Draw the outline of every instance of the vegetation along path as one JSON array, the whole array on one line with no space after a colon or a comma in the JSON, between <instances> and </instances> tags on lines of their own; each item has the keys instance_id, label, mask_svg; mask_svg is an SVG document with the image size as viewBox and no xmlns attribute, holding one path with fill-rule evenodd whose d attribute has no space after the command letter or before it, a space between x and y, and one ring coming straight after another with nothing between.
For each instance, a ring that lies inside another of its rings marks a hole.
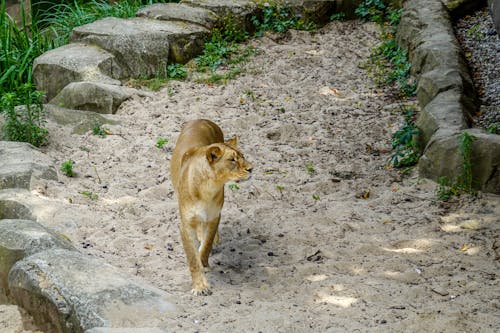
<instances>
[{"instance_id":1,"label":"vegetation along path","mask_svg":"<svg viewBox=\"0 0 500 333\"><path fill-rule=\"evenodd\" d=\"M313 33L292 30L284 35L268 34L248 42L255 54L243 65L239 76L222 84L199 82L189 77L184 81L172 81L148 97L137 97L124 103L116 114L108 117L120 123L103 126L101 136L88 132L82 135L72 133L70 127L48 122L50 137L46 152L60 163L73 159L74 178L60 175L60 181L45 181L36 191L55 204L46 211L46 220L87 252L146 280L174 295L184 312L157 325L178 332L286 332L383 331L491 332L500 326L498 292L498 262L493 245L499 227L494 221L500 214L497 196L480 194L476 197L461 197L450 202L440 202L435 195L436 183L422 179L412 170L408 175L386 166L390 158L391 136L402 124L401 108L391 91L378 88L361 67L378 41L379 29L375 24L350 21L331 23ZM207 275L215 293L210 297L195 297L190 294L190 278L179 237L177 207L169 177L169 161L176 137L185 121L200 117L212 119L219 124L227 136L238 134L242 150L254 165L254 176L247 182L228 185L220 229L221 240L210 260L212 269Z\"/></svg>"}]
</instances>

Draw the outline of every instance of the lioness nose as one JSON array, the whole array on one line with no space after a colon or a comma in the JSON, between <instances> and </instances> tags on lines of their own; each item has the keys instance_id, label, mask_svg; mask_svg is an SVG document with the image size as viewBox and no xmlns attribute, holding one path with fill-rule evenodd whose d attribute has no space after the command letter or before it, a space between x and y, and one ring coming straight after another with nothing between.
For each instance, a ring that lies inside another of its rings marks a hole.
<instances>
[{"instance_id":1,"label":"lioness nose","mask_svg":"<svg viewBox=\"0 0 500 333\"><path fill-rule=\"evenodd\" d=\"M246 169L248 172L252 172L253 167L254 166L250 165L246 167Z\"/></svg>"}]
</instances>

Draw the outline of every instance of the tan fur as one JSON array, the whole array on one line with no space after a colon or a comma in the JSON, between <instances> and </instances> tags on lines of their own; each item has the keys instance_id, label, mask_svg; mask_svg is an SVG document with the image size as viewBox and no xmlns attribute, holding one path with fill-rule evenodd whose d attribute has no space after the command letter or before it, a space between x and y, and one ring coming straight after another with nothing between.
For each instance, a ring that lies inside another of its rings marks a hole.
<instances>
[{"instance_id":1,"label":"tan fur","mask_svg":"<svg viewBox=\"0 0 500 333\"><path fill-rule=\"evenodd\" d=\"M249 178L252 167L245 159L236 146L237 142L236 137L224 143L222 130L214 123L204 119L198 119L185 124L177 141L171 160L171 178L178 200L181 220L180 231L183 245L192 277L193 293L197 295L207 295L211 293L210 288L204 274L203 267L208 267L208 258L214 242L218 237L218 226L220 219L220 214L224 201L224 184L229 180L237 181ZM198 241L200 243L199 250L196 245Z\"/></svg>"}]
</instances>

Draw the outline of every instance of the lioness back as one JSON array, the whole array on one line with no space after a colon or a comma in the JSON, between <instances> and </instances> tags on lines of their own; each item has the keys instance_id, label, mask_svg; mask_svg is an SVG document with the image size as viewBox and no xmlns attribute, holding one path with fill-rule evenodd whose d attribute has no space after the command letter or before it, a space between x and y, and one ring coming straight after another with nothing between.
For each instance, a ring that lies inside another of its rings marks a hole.
<instances>
[{"instance_id":1,"label":"lioness back","mask_svg":"<svg viewBox=\"0 0 500 333\"><path fill-rule=\"evenodd\" d=\"M184 155L189 149L197 147L207 146L214 143L224 143L223 133L219 126L210 120L204 119L197 119L187 122L184 126L177 140L177 142L171 158L171 172L172 182L175 190L177 189L182 159Z\"/></svg>"}]
</instances>

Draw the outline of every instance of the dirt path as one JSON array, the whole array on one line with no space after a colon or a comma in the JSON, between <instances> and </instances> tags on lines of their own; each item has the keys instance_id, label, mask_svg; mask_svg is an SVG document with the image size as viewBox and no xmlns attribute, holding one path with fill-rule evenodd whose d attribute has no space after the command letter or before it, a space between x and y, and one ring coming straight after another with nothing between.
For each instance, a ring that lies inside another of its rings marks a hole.
<instances>
[{"instance_id":1,"label":"dirt path","mask_svg":"<svg viewBox=\"0 0 500 333\"><path fill-rule=\"evenodd\" d=\"M387 93L376 88L358 64L364 61L377 41L378 31L373 25L348 22L330 24L315 34L293 31L289 37L277 42L265 37L251 42L260 52L246 66L246 73L225 85L210 86L191 82L173 82L150 98L138 98L125 103L114 117L122 124L108 127L115 134L102 138L91 135L71 135L68 129L49 123L52 136L47 152L60 163L73 158L78 177L71 179L61 175L59 183L50 183L38 192L56 203L65 203L66 209L48 217L54 227L68 235L81 249L146 280L172 294L185 313L163 323L170 331L181 332L478 332L492 332L500 326L498 263L491 245L498 234L499 196L486 195L449 204L436 202L435 183L417 178L415 173L403 178L395 171L384 167L390 155L390 136L400 126L401 118L396 101ZM199 117L212 119L222 127L227 137L238 133L242 150L255 167L252 179L227 192L220 230L221 242L211 257L212 271L207 275L215 293L211 297L190 296L190 279L178 233L177 207L169 177L169 159L182 122ZM154 147L158 137L170 138L164 149ZM95 201L81 195L80 191L91 191L100 196Z\"/></svg>"}]
</instances>

